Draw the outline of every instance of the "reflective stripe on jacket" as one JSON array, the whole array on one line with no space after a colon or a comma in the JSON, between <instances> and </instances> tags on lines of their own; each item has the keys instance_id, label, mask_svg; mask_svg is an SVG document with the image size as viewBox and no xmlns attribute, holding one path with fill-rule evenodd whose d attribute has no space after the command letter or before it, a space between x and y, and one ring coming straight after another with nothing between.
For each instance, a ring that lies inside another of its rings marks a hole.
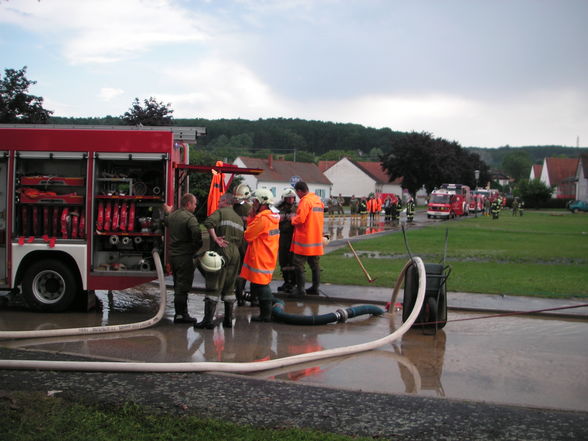
<instances>
[{"instance_id":1,"label":"reflective stripe on jacket","mask_svg":"<svg viewBox=\"0 0 588 441\"><path fill-rule=\"evenodd\" d=\"M280 215L274 213L270 210L264 210L253 217L244 233L244 237L248 244L241 271L240 277L257 284L266 285L271 282L278 255L280 233L279 232L279 223Z\"/></svg>"},{"instance_id":2,"label":"reflective stripe on jacket","mask_svg":"<svg viewBox=\"0 0 588 441\"><path fill-rule=\"evenodd\" d=\"M292 224L295 228L292 242L291 249L295 254L311 256L320 255L324 255L322 236L323 238L324 205L318 196L313 193L307 193L300 201L295 217L292 218Z\"/></svg>"}]
</instances>

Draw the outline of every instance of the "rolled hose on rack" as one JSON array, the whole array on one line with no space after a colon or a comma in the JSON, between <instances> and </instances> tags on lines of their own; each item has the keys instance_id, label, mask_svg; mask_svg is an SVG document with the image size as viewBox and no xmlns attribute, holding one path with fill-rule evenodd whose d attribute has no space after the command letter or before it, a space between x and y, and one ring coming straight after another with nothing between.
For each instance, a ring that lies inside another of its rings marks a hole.
<instances>
[{"instance_id":1,"label":"rolled hose on rack","mask_svg":"<svg viewBox=\"0 0 588 441\"><path fill-rule=\"evenodd\" d=\"M406 264L399 276L399 280L404 278L407 267L411 264L416 264L419 276L419 287L413 310L405 322L392 333L385 337L368 342L354 345L295 355L281 358L261 361L237 363L229 362L192 362L170 363L136 362L102 362L18 360L0 360L0 369L51 370L110 372L220 372L243 373L263 371L332 357L348 355L371 350L386 345L399 338L409 330L419 315L425 297L426 285L426 273L424 264L419 257L413 257L410 262ZM154 257L163 298L165 300L165 286L159 255L154 252ZM397 281L393 295L394 300L401 284Z\"/></svg>"},{"instance_id":2,"label":"rolled hose on rack","mask_svg":"<svg viewBox=\"0 0 588 441\"><path fill-rule=\"evenodd\" d=\"M381 308L374 305L363 305L355 306L344 309L340 309L334 312L318 315L301 315L291 314L284 312L284 301L274 298L274 303L272 309L272 317L278 321L295 325L325 325L331 323L344 322L349 318L351 318L366 314L377 315L382 315L385 311Z\"/></svg>"}]
</instances>

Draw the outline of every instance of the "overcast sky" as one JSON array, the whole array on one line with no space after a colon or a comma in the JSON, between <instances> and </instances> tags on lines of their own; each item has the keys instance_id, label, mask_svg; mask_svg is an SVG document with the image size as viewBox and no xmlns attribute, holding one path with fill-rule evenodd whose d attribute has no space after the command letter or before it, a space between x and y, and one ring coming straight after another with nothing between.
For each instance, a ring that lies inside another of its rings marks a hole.
<instances>
[{"instance_id":1,"label":"overcast sky","mask_svg":"<svg viewBox=\"0 0 588 441\"><path fill-rule=\"evenodd\" d=\"M29 91L44 98L44 107L54 111L56 116L119 116L129 109L134 98L150 98L171 104L174 118L238 118L251 119L280 117L356 123L375 128L388 127L393 130L427 132L465 146L542 145L588 145L588 0L0 0L0 69L28 67L27 77L38 82Z\"/></svg>"}]
</instances>

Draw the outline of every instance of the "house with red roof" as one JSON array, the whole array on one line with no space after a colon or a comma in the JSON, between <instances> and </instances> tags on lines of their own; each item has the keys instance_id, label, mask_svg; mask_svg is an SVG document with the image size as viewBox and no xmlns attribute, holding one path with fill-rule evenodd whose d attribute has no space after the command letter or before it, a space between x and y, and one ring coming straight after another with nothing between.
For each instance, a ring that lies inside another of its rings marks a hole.
<instances>
[{"instance_id":1,"label":"house with red roof","mask_svg":"<svg viewBox=\"0 0 588 441\"><path fill-rule=\"evenodd\" d=\"M578 158L558 158L550 157L544 159L540 179L545 185L552 188L552 198L567 199L574 199L576 196L576 176L579 160Z\"/></svg>"},{"instance_id":2,"label":"house with red roof","mask_svg":"<svg viewBox=\"0 0 588 441\"><path fill-rule=\"evenodd\" d=\"M575 199L579 200L588 201L588 154L582 154L579 158L578 165L576 173L576 194Z\"/></svg>"},{"instance_id":3,"label":"house with red roof","mask_svg":"<svg viewBox=\"0 0 588 441\"><path fill-rule=\"evenodd\" d=\"M542 164L533 164L531 168L530 176L529 179L532 180L536 179L540 179L542 170Z\"/></svg>"},{"instance_id":4,"label":"house with red roof","mask_svg":"<svg viewBox=\"0 0 588 441\"><path fill-rule=\"evenodd\" d=\"M288 161L274 159L271 154L266 158L257 158L241 156L236 158L233 164L241 167L263 169L262 173L258 175L242 175L243 181L253 190L260 188L266 188L270 190L278 199L285 188L292 188L296 181L301 180L307 183L309 190L325 201L330 197L332 184L330 180L322 173L317 165L313 163Z\"/></svg>"},{"instance_id":5,"label":"house with red roof","mask_svg":"<svg viewBox=\"0 0 588 441\"><path fill-rule=\"evenodd\" d=\"M344 197L350 197L354 195L358 197L367 196L371 193L390 193L402 195L402 176L389 183L389 177L379 162L355 161L345 157L337 161L319 161L318 167L332 183L331 194L336 195L340 194Z\"/></svg>"}]
</instances>

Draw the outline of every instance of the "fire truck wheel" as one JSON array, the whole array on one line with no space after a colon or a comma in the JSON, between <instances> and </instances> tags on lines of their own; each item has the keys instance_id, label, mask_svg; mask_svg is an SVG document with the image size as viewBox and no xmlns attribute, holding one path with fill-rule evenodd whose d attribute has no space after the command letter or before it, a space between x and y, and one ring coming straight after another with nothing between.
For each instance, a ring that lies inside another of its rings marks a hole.
<instances>
[{"instance_id":1,"label":"fire truck wheel","mask_svg":"<svg viewBox=\"0 0 588 441\"><path fill-rule=\"evenodd\" d=\"M31 308L39 311L58 312L66 310L72 303L80 289L79 282L71 270L67 265L58 260L42 260L31 265L25 272L22 284L22 291L24 299Z\"/></svg>"}]
</instances>

